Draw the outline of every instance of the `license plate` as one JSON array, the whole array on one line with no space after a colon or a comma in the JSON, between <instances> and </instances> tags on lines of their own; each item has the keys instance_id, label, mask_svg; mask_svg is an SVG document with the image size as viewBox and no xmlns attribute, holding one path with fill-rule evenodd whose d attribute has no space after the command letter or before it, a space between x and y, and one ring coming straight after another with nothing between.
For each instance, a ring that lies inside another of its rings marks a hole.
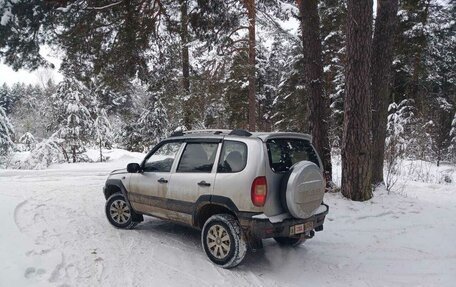
<instances>
[{"instance_id":1,"label":"license plate","mask_svg":"<svg viewBox=\"0 0 456 287\"><path fill-rule=\"evenodd\" d=\"M298 224L290 227L290 235L294 235L299 234L313 230L313 222L309 222L302 224Z\"/></svg>"}]
</instances>

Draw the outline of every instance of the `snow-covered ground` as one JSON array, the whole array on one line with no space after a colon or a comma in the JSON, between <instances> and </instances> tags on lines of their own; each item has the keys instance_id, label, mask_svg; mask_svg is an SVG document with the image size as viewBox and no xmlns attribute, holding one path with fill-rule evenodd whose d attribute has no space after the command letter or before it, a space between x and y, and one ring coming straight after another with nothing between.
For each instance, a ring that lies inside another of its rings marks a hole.
<instances>
[{"instance_id":1,"label":"snow-covered ground","mask_svg":"<svg viewBox=\"0 0 456 287\"><path fill-rule=\"evenodd\" d=\"M18 170L0 170L0 286L305 286L454 286L456 279L456 184L425 183L408 179L396 194L378 190L373 199L363 203L347 201L339 194L326 194L325 201L331 206L324 230L298 248L281 248L271 240L265 240L265 249L248 255L245 261L234 270L224 270L213 265L206 257L200 246L199 232L187 227L155 219L148 218L134 230L117 230L105 220L102 187L110 170L124 167L128 162L139 161L142 155L117 150L112 153L109 163L60 164L41 171Z\"/></svg>"}]
</instances>

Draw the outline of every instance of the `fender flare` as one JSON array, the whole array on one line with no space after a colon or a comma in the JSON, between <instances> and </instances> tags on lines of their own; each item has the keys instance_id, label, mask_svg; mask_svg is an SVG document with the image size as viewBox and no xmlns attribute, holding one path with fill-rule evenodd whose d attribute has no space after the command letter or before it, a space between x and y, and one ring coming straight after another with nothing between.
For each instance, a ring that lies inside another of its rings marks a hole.
<instances>
[{"instance_id":1,"label":"fender flare","mask_svg":"<svg viewBox=\"0 0 456 287\"><path fill-rule=\"evenodd\" d=\"M110 186L115 186L120 189L120 190L126 201L129 208L134 211L136 212L131 205L130 201L127 195L127 191L125 187L120 179L108 179L105 184L105 186L103 190L105 198L106 199L110 198L109 197L107 193L107 187Z\"/></svg>"},{"instance_id":2,"label":"fender flare","mask_svg":"<svg viewBox=\"0 0 456 287\"><path fill-rule=\"evenodd\" d=\"M192 214L192 225L194 226L198 226L198 219L200 210L205 206L210 205L217 205L225 208L229 210L235 214L237 216L238 216L239 210L232 200L230 198L222 196L214 195L201 195L195 203Z\"/></svg>"}]
</instances>

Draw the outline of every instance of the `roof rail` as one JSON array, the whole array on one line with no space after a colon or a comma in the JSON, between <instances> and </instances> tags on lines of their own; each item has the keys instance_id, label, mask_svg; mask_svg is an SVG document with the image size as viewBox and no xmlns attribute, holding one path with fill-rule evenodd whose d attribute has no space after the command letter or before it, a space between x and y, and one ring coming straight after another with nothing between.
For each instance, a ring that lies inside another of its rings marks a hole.
<instances>
[{"instance_id":1,"label":"roof rail","mask_svg":"<svg viewBox=\"0 0 456 287\"><path fill-rule=\"evenodd\" d=\"M231 130L221 129L208 129L204 130L197 130L179 131L173 132L170 136L170 137L174 137L187 135L194 134L210 134L217 135L224 134L228 134L232 131Z\"/></svg>"},{"instance_id":2,"label":"roof rail","mask_svg":"<svg viewBox=\"0 0 456 287\"><path fill-rule=\"evenodd\" d=\"M201 130L192 130L184 131L183 133L188 135L189 134L212 134L216 135L221 134L227 134L232 131L231 130L223 129L205 129Z\"/></svg>"},{"instance_id":3,"label":"roof rail","mask_svg":"<svg viewBox=\"0 0 456 287\"><path fill-rule=\"evenodd\" d=\"M174 132L169 136L171 137L175 137L194 134L204 134L223 135L230 135L243 136L248 137L252 135L251 133L245 130L241 129L228 130L226 129L207 129L203 130L195 130L181 131L181 130Z\"/></svg>"}]
</instances>

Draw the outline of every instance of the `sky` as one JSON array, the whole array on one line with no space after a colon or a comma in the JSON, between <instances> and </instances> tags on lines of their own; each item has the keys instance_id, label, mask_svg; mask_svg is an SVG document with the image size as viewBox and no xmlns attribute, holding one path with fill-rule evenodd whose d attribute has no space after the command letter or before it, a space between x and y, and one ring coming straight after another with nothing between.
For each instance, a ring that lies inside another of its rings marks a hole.
<instances>
[{"instance_id":1,"label":"sky","mask_svg":"<svg viewBox=\"0 0 456 287\"><path fill-rule=\"evenodd\" d=\"M11 86L13 83L18 82L22 82L28 84L37 84L39 81L38 75L38 71L33 72L29 72L24 70L15 71L6 65L2 64L0 66L0 84L6 83L7 84Z\"/></svg>"},{"instance_id":2,"label":"sky","mask_svg":"<svg viewBox=\"0 0 456 287\"><path fill-rule=\"evenodd\" d=\"M59 82L63 77L58 71L61 61L56 54L48 46L44 46L40 48L40 53L45 59L54 64L55 68L53 69L47 69L41 68L37 70L31 72L27 70L22 69L15 71L1 61L0 66L0 86L4 83L11 85L17 82L21 82L27 84L41 84L45 83L50 79L54 80L55 82Z\"/></svg>"}]
</instances>

